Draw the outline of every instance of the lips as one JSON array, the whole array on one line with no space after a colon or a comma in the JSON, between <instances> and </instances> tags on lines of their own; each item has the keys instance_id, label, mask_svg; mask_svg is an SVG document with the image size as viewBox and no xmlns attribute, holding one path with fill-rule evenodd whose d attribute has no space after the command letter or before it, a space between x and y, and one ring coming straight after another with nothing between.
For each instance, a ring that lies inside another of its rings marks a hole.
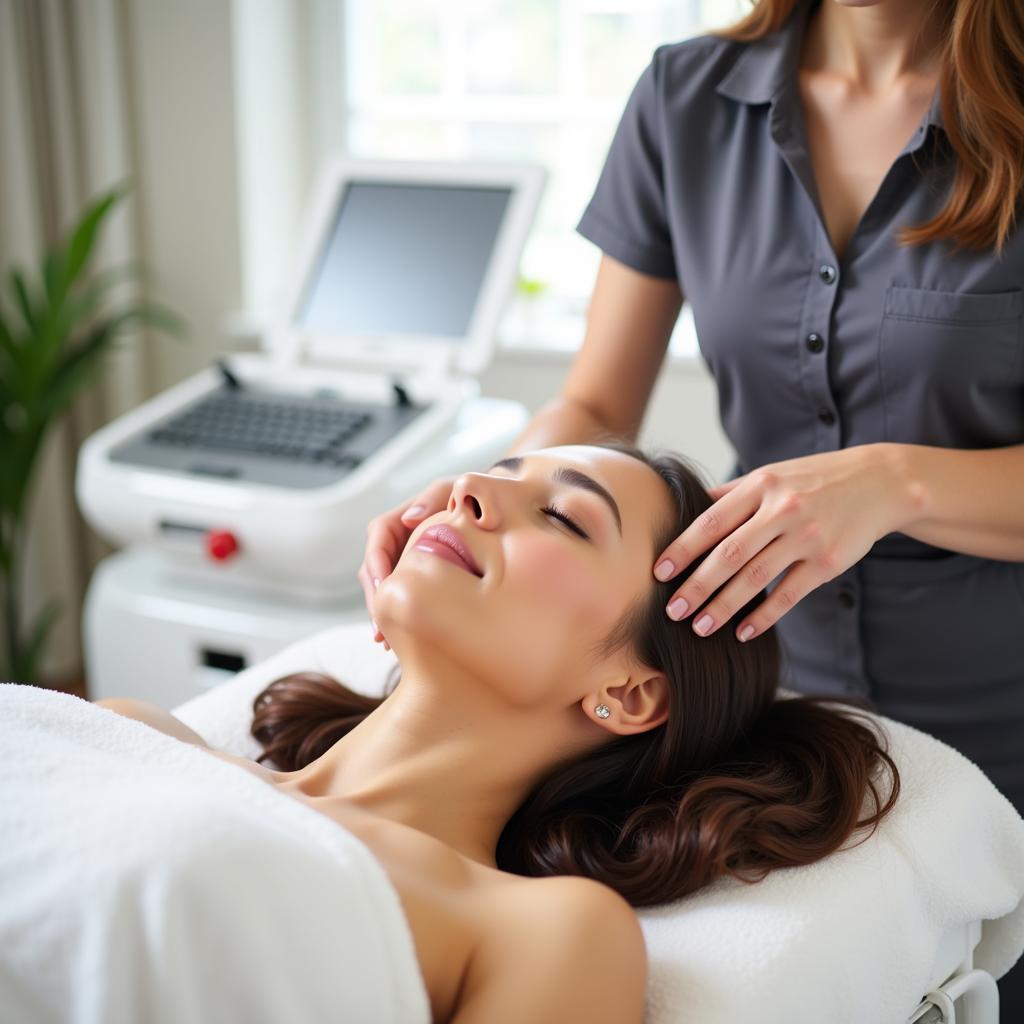
<instances>
[{"instance_id":1,"label":"lips","mask_svg":"<svg viewBox=\"0 0 1024 1024\"><path fill-rule=\"evenodd\" d=\"M452 527L442 524L437 524L430 527L421 534L421 539L429 539L442 544L453 550L472 573L479 577L484 575L461 535Z\"/></svg>"}]
</instances>

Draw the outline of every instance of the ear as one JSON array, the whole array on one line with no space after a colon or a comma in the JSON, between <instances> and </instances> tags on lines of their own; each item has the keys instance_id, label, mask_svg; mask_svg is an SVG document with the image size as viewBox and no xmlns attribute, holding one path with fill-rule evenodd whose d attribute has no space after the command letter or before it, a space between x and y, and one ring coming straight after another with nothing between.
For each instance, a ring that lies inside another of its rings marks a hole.
<instances>
[{"instance_id":1,"label":"ear","mask_svg":"<svg viewBox=\"0 0 1024 1024\"><path fill-rule=\"evenodd\" d=\"M629 735L650 730L664 723L668 717L668 680L664 673L647 668L640 668L630 673L625 682L606 687L585 697L584 710L589 718L607 730L620 735ZM602 703L611 711L607 718L602 718L596 714L595 708Z\"/></svg>"}]
</instances>

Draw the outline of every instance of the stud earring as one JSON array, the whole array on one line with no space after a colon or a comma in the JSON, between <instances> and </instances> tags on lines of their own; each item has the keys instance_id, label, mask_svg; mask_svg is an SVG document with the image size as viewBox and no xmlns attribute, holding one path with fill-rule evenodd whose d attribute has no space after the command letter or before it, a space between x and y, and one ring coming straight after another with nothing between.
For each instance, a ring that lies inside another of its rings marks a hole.
<instances>
[{"instance_id":1,"label":"stud earring","mask_svg":"<svg viewBox=\"0 0 1024 1024\"><path fill-rule=\"evenodd\" d=\"M595 709L597 716L603 719L607 719L611 713L610 709L606 704L602 703L597 705Z\"/></svg>"}]
</instances>

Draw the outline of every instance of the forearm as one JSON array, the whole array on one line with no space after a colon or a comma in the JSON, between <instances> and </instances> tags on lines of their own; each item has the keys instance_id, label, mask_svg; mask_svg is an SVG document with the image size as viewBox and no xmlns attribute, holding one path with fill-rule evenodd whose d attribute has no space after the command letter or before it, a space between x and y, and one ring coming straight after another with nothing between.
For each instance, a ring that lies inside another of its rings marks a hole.
<instances>
[{"instance_id":1,"label":"forearm","mask_svg":"<svg viewBox=\"0 0 1024 1024\"><path fill-rule=\"evenodd\" d=\"M537 411L517 438L513 441L506 454L515 455L547 447L591 443L599 439L605 439L615 432L592 412L580 403L559 395Z\"/></svg>"},{"instance_id":2,"label":"forearm","mask_svg":"<svg viewBox=\"0 0 1024 1024\"><path fill-rule=\"evenodd\" d=\"M968 450L909 444L888 444L887 448L895 466L895 479L902 482L906 513L897 529L908 536L943 549L1004 561L1024 561L1024 444L992 449Z\"/></svg>"},{"instance_id":3,"label":"forearm","mask_svg":"<svg viewBox=\"0 0 1024 1024\"><path fill-rule=\"evenodd\" d=\"M112 710L126 717L132 718L179 740L208 748L205 740L173 715L161 707L145 701L128 698L111 698L94 701L96 705Z\"/></svg>"}]
</instances>

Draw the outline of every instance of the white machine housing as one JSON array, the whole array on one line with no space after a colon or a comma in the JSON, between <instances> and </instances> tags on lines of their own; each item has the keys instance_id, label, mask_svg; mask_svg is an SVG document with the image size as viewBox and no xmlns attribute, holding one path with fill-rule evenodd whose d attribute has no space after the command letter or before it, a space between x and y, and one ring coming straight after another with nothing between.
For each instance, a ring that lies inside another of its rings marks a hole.
<instances>
[{"instance_id":1,"label":"white machine housing","mask_svg":"<svg viewBox=\"0 0 1024 1024\"><path fill-rule=\"evenodd\" d=\"M169 709L222 683L237 672L265 660L298 640L345 622L362 622L368 637L372 632L362 594L357 600L329 599L311 605L229 581L219 583L199 578L193 573L179 572L168 558L149 546L133 546L117 552L100 562L90 582L83 612L83 637L91 700L129 696Z\"/></svg>"},{"instance_id":2,"label":"white machine housing","mask_svg":"<svg viewBox=\"0 0 1024 1024\"><path fill-rule=\"evenodd\" d=\"M224 377L215 369L204 370L95 432L80 449L75 495L89 524L113 545L148 544L172 560L176 570L212 580L233 580L314 601L356 595L360 589L356 574L364 553L368 519L407 499L435 478L489 465L501 455L530 418L521 403L480 397L477 376L492 360L499 321L514 285L518 263L547 175L542 166L529 164L357 160L344 157L329 166L315 197L286 299L264 343L266 352L232 355L230 369L248 390L312 394L325 388L353 400L391 405L394 401L393 381L401 384L414 404L430 407L345 477L327 486L303 489L218 479L111 460L113 448L222 385ZM298 311L349 183L366 181L510 188L509 201L481 284L467 336L338 336L300 327ZM240 542L237 554L225 563L211 560L205 552L204 535L210 530L227 530Z\"/></svg>"},{"instance_id":3,"label":"white machine housing","mask_svg":"<svg viewBox=\"0 0 1024 1024\"><path fill-rule=\"evenodd\" d=\"M430 390L428 380L410 384L410 397L417 401L432 401L432 408L389 443L338 482L322 488L297 490L250 482L243 485L112 462L107 456L113 447L174 410L220 385L217 372L207 369L116 420L90 437L80 451L76 487L79 504L91 525L113 545L144 544L161 549L182 570L259 585L310 598L340 596L360 589L355 575L365 550L367 522L375 515L409 498L430 481L496 460L529 419L522 404L478 396L478 383L472 380L449 380ZM346 395L390 400L381 380L355 380L352 374L303 368L289 372L289 383L329 384ZM226 562L210 561L204 546L204 535L211 530L227 530L239 540L238 555ZM257 355L239 355L231 363L243 381L259 380L266 371L265 359Z\"/></svg>"}]
</instances>

